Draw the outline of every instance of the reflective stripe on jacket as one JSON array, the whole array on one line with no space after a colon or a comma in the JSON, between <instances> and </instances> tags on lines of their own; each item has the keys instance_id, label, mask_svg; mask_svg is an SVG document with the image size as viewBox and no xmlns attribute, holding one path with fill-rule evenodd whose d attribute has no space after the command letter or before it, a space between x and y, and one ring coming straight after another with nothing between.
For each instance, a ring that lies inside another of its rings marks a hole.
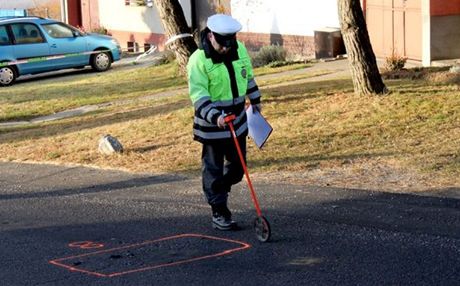
<instances>
[{"instance_id":1,"label":"reflective stripe on jacket","mask_svg":"<svg viewBox=\"0 0 460 286\"><path fill-rule=\"evenodd\" d=\"M198 49L190 57L187 67L190 97L195 109L193 131L195 140L205 143L221 139L231 138L231 134L228 128L222 129L217 126L217 120L220 115L231 113L237 115L234 124L237 136L246 136L247 132L247 122L245 110L245 96L247 96L252 104L260 103L260 93L254 78L251 62L246 49L242 43L238 42L237 52L233 51L234 54L230 60L227 59L220 61L214 59L206 53L205 49Z\"/></svg>"}]
</instances>

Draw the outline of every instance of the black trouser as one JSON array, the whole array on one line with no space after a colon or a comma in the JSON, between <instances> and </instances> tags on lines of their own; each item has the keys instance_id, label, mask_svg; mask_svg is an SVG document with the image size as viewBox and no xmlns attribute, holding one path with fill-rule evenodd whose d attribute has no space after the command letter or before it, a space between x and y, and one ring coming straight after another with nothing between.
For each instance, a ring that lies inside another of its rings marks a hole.
<instances>
[{"instance_id":1,"label":"black trouser","mask_svg":"<svg viewBox=\"0 0 460 286\"><path fill-rule=\"evenodd\" d=\"M229 138L228 140L221 140L217 143L209 144L203 144L202 153L202 180L203 190L209 204L214 205L227 204L228 192L230 192L231 186L241 181L244 173L236 147L233 138ZM246 136L240 136L238 139L241 150L245 161L246 161Z\"/></svg>"}]
</instances>

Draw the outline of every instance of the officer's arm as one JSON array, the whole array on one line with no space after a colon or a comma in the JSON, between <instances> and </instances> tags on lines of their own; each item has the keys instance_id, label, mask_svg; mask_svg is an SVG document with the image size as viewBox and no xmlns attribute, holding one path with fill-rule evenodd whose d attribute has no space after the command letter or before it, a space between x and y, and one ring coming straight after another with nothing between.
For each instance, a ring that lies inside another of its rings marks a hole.
<instances>
[{"instance_id":1,"label":"officer's arm","mask_svg":"<svg viewBox=\"0 0 460 286\"><path fill-rule=\"evenodd\" d=\"M199 114L199 116L208 122L213 124L217 124L218 117L222 114L215 107L211 100L211 98L208 89L208 76L205 69L204 64L200 62L196 54L192 54L190 58L188 63L187 68L189 87L189 94L195 109L195 114Z\"/></svg>"}]
</instances>

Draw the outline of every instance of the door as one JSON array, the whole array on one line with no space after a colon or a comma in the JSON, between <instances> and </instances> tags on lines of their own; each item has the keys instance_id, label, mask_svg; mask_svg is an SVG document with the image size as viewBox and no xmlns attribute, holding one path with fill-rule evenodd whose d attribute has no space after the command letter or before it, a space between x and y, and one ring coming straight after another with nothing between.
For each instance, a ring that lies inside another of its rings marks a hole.
<instances>
[{"instance_id":1,"label":"door","mask_svg":"<svg viewBox=\"0 0 460 286\"><path fill-rule=\"evenodd\" d=\"M421 60L422 56L422 29L421 0L366 0L366 20L370 38L376 56L381 57L388 57L394 54L416 60Z\"/></svg>"},{"instance_id":2,"label":"door","mask_svg":"<svg viewBox=\"0 0 460 286\"><path fill-rule=\"evenodd\" d=\"M63 68L83 66L89 64L89 55L82 55L82 53L87 51L87 43L86 38L77 31L62 23L58 22L41 25L48 40L51 55L58 55L63 57L53 60L57 68Z\"/></svg>"},{"instance_id":3,"label":"door","mask_svg":"<svg viewBox=\"0 0 460 286\"><path fill-rule=\"evenodd\" d=\"M49 49L48 44L36 25L31 23L15 23L10 25L11 32L14 40L13 53L16 60L26 60L30 62L17 65L20 74L26 74L40 72L47 69L49 64L45 59L36 59L40 57L45 57L49 55Z\"/></svg>"},{"instance_id":4,"label":"door","mask_svg":"<svg viewBox=\"0 0 460 286\"><path fill-rule=\"evenodd\" d=\"M13 52L13 47L12 45L13 43L8 32L7 26L5 25L0 25L0 62L7 62L11 61L15 59Z\"/></svg>"}]
</instances>

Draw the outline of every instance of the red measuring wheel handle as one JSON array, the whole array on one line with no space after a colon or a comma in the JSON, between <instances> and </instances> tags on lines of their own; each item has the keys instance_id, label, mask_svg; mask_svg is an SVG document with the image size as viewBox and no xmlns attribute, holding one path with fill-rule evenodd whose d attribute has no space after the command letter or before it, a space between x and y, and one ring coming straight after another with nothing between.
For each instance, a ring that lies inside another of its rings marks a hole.
<instances>
[{"instance_id":1,"label":"red measuring wheel handle","mask_svg":"<svg viewBox=\"0 0 460 286\"><path fill-rule=\"evenodd\" d=\"M262 214L256 194L254 188L250 179L249 174L236 134L234 129L233 122L237 117L233 114L229 114L224 116L224 122L228 124L239 156L244 173L246 177L251 196L257 213L257 217L254 223L254 227L258 240L262 242L268 242L271 236L271 231L270 226L266 218L262 216Z\"/></svg>"},{"instance_id":2,"label":"red measuring wheel handle","mask_svg":"<svg viewBox=\"0 0 460 286\"><path fill-rule=\"evenodd\" d=\"M236 118L237 117L233 114L227 114L229 115L225 115L224 118L224 122L228 124L228 123L233 122Z\"/></svg>"}]
</instances>

